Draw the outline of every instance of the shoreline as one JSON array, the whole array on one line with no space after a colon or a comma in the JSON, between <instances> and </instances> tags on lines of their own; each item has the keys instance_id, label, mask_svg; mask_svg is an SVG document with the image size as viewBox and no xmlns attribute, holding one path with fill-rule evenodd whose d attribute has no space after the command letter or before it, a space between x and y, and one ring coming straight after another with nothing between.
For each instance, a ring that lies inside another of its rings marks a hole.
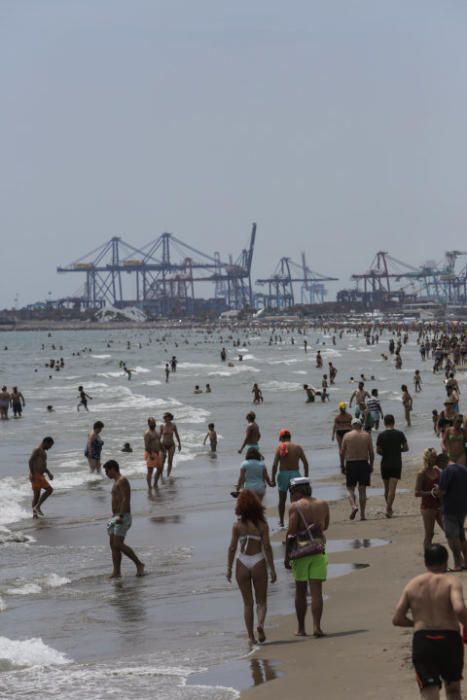
<instances>
[{"instance_id":1,"label":"shoreline","mask_svg":"<svg viewBox=\"0 0 467 700\"><path fill-rule=\"evenodd\" d=\"M330 579L323 587L324 601L323 626L326 636L321 639L295 637L296 625L293 592L290 599L290 615L268 617L266 628L267 642L255 651L253 657L274 663L282 675L267 683L241 691L241 700L277 700L292 696L296 700L308 700L312 691L314 697L338 699L350 696L383 700L410 700L419 694L411 664L411 631L392 626L392 615L403 588L410 578L424 571L422 551L423 528L418 501L413 494L416 473L420 467L420 459L412 458L404 464L400 487L408 491L396 495L394 518L387 519L384 514L384 497L370 496L367 507L368 521L349 521L349 506L346 498L330 503L331 521L328 533L328 539L381 539L390 541L385 546L352 549L329 554L330 563L348 563L369 565L337 578ZM374 486L380 486L379 459L372 480ZM434 540L445 544L445 536L436 528ZM311 627L311 612L307 611L307 632ZM288 575L283 568L278 570L278 576ZM276 532L272 538L276 540L282 536ZM341 480L339 476L328 481Z\"/></svg>"},{"instance_id":2,"label":"shoreline","mask_svg":"<svg viewBox=\"0 0 467 700\"><path fill-rule=\"evenodd\" d=\"M292 330L298 328L320 329L328 325L335 329L353 328L357 325L368 327L375 325L382 328L406 328L412 330L422 327L435 325L440 327L463 326L466 322L466 318L462 316L436 319L417 319L411 316L396 318L383 312L373 317L360 310L350 314L339 312L330 312L326 314L300 316L294 315L266 316L246 318L194 318L139 320L127 320L61 319L18 319L0 322L0 332L29 331L116 330L136 330L181 329L185 330L194 328L259 329L279 328Z\"/></svg>"}]
</instances>

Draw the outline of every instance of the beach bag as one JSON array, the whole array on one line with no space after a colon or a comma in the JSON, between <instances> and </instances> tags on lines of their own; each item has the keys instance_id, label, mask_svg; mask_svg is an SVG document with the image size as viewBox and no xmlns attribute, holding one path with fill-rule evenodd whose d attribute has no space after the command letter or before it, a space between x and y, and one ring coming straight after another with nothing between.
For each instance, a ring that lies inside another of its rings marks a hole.
<instances>
[{"instance_id":1,"label":"beach bag","mask_svg":"<svg viewBox=\"0 0 467 700\"><path fill-rule=\"evenodd\" d=\"M289 560L295 560L307 556L325 553L325 542L322 530L320 524L307 524L302 512L297 505L297 510L305 526L305 530L299 532L295 535L289 536L287 544L289 552Z\"/></svg>"}]
</instances>

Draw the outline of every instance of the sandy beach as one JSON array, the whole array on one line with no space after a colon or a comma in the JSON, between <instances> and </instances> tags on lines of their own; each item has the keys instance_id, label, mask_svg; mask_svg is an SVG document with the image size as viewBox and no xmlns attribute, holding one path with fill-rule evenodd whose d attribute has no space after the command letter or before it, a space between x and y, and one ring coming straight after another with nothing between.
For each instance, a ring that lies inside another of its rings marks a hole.
<instances>
[{"instance_id":1,"label":"sandy beach","mask_svg":"<svg viewBox=\"0 0 467 700\"><path fill-rule=\"evenodd\" d=\"M283 676L242 693L242 699L254 700L286 698L301 700L312 697L338 700L347 697L386 700L408 700L419 696L410 659L411 631L393 627L391 621L393 611L403 587L411 577L423 571L422 545L423 527L419 510L419 500L413 496L413 489L420 462L413 457L405 462L400 488L409 489L396 497L394 518L388 520L384 515L384 497L370 497L368 504L368 520L349 522L349 505L345 499L331 504L331 523L327 537L334 539L357 538L361 540L379 538L391 541L387 546L354 549L329 555L330 563L349 562L368 565L347 575L330 580L324 586L325 600L323 628L327 636L318 640L313 638L301 639L294 637L296 626L293 596L290 601L291 615L269 618L268 641L255 655L260 658L273 661ZM374 485L381 485L378 459L373 480ZM445 544L444 534L436 532L434 540ZM308 611L308 630L311 630L311 616ZM269 517L277 517L272 508Z\"/></svg>"}]
</instances>

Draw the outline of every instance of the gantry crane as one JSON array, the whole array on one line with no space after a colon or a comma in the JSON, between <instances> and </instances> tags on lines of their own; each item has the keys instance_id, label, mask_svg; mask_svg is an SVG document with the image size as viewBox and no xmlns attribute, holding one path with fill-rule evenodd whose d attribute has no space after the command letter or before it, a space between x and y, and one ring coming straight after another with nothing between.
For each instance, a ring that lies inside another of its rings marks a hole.
<instances>
[{"instance_id":1,"label":"gantry crane","mask_svg":"<svg viewBox=\"0 0 467 700\"><path fill-rule=\"evenodd\" d=\"M306 261L303 253L302 256L302 265L297 264L288 257L282 257L276 267L271 277L256 280L256 284L263 286L267 285L269 293L258 295L258 298L265 307L269 308L282 309L289 308L295 305L295 301L294 284L299 283L303 284L302 291L302 300L305 294L310 294L310 299L309 303L313 303L312 299L313 289L312 284L322 284L326 281L336 281L337 278L322 275L315 273L306 266ZM295 271L299 276L295 276Z\"/></svg>"},{"instance_id":2,"label":"gantry crane","mask_svg":"<svg viewBox=\"0 0 467 700\"><path fill-rule=\"evenodd\" d=\"M219 254L211 256L182 241L171 233L164 233L156 239L139 248L128 243L119 237L115 237L67 266L57 268L58 273L77 273L86 274L82 302L84 308L99 308L107 303L117 307L135 305L151 309L163 314L171 313L174 309L186 309L193 305L190 300L195 300L195 282L211 282L222 287L229 306L240 309L252 305L251 271L256 235L256 224L253 224L249 248L243 250L236 262L231 264L222 261ZM128 291L128 276L134 283Z\"/></svg>"}]
</instances>

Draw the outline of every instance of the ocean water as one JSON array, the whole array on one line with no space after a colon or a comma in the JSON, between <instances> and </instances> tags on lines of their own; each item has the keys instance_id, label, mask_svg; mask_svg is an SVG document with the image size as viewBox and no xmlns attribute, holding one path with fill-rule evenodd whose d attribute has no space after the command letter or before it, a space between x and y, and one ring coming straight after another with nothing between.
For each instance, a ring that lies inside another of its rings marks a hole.
<instances>
[{"instance_id":1,"label":"ocean water","mask_svg":"<svg viewBox=\"0 0 467 700\"><path fill-rule=\"evenodd\" d=\"M236 584L225 580L226 559L235 505L229 494L236 482L241 461L237 451L243 441L246 412L252 408L252 384L259 382L265 403L255 408L262 433L262 449L270 466L280 427L288 427L309 456L316 494L342 496L341 486L320 486L320 480L338 471L337 450L330 438L337 402L348 399L355 386L349 378L375 375L366 388L379 387L384 411L394 413L402 428L401 383L412 389L413 370L422 369L423 393L414 397L413 427L407 433L412 455L437 442L431 427L431 409L442 407L444 392L441 376L432 376L431 362L421 363L413 336L403 351L404 366L400 372L380 355L387 351L388 333L376 346L367 347L363 338L347 333L333 347L329 336L308 330L309 353L303 352L303 335L280 332L281 339L269 345L270 331L238 332L194 330L102 331L0 333L0 383L20 387L27 401L22 420L0 421L0 697L107 699L118 693L137 700L158 699L234 698L245 680L210 687L196 685L196 673L244 658L248 652L243 627L241 599ZM105 526L110 513L110 481L90 473L83 452L88 430L96 419L105 422L103 460L116 457L132 485L133 525L127 539L147 565L148 576L137 580L132 563L124 560L122 581L108 582L111 563ZM147 494L142 438L149 414L159 420L167 409L174 413L184 449L175 458L174 478L161 485L157 493ZM49 433L56 441L48 456L55 492L43 507L46 517L38 521L31 518L27 460L33 448ZM270 588L269 615L293 612L293 582L282 566L282 545L273 545L280 580ZM330 388L331 402L306 404L302 383L319 386L330 359L338 369L336 386ZM218 456L212 457L202 443L210 421L215 422L219 437ZM92 397L89 413L76 410L79 383ZM179 359L178 371L165 383L164 366L173 354ZM66 367L58 373L44 366L49 359L64 357ZM211 384L212 394L193 395L194 384ZM118 367L121 360L135 371L130 382ZM220 361L220 349L225 344L233 367ZM322 350L324 369L315 369L316 348ZM134 447L132 455L119 452L126 440ZM348 571L336 564L330 575L342 575ZM266 505L276 504L276 493L266 495ZM238 337L243 345L239 350L231 345ZM45 411L48 404L54 405L55 413Z\"/></svg>"}]
</instances>

